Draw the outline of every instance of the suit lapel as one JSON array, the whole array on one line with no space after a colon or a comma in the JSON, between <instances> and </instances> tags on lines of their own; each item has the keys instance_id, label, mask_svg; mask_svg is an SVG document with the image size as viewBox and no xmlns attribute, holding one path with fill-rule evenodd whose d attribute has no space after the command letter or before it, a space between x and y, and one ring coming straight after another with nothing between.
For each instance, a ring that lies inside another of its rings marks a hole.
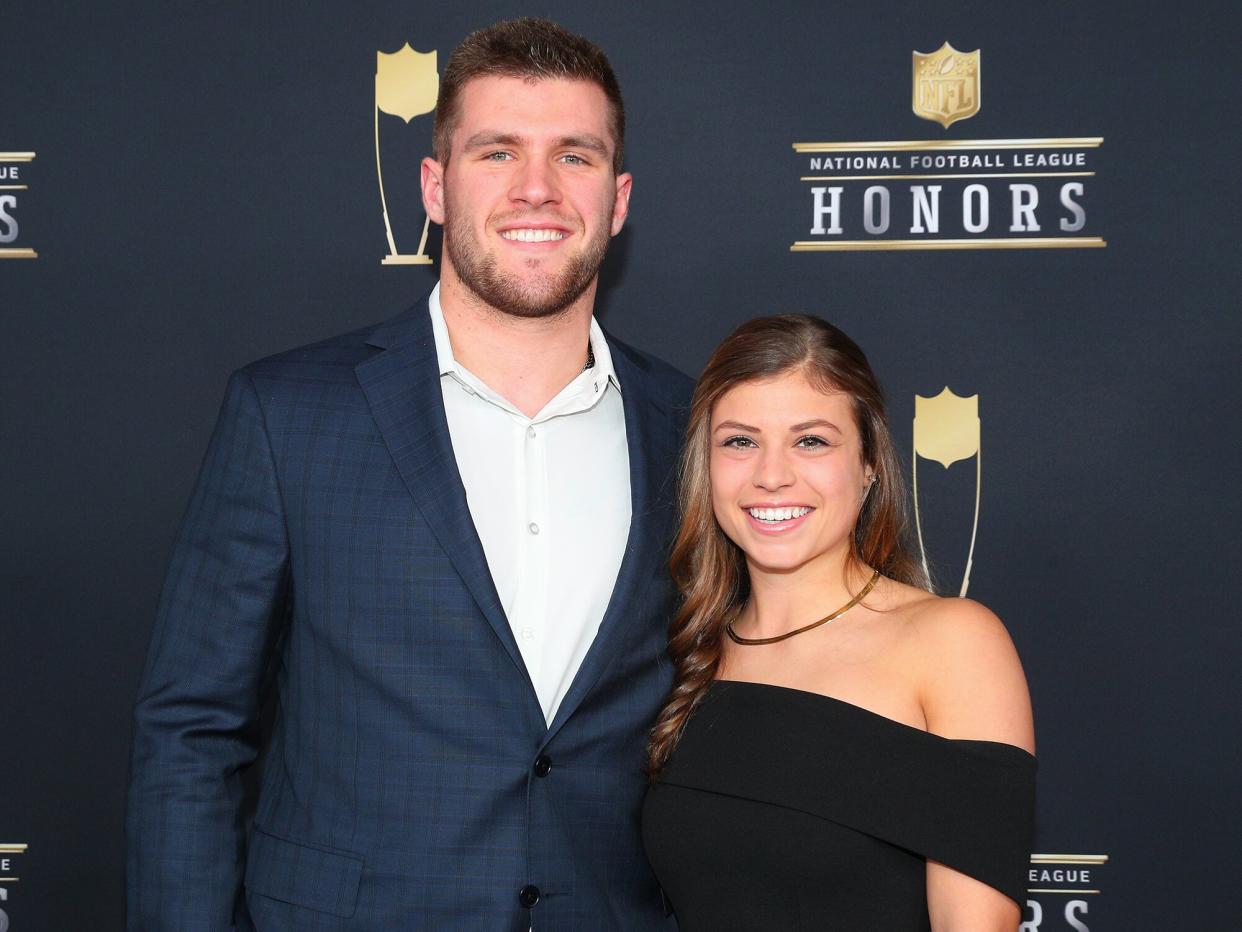
<instances>
[{"instance_id":1,"label":"suit lapel","mask_svg":"<svg viewBox=\"0 0 1242 932\"><path fill-rule=\"evenodd\" d=\"M537 710L537 697L501 604L468 508L464 488L453 452L443 401L434 338L426 302L422 302L376 330L367 342L381 351L354 369L376 423L402 479L448 558L525 680Z\"/></svg>"},{"instance_id":2,"label":"suit lapel","mask_svg":"<svg viewBox=\"0 0 1242 932\"><path fill-rule=\"evenodd\" d=\"M544 741L545 745L572 715L614 657L635 620L643 614L642 602L652 589L650 582L660 560L665 557L672 519L674 461L681 443L670 411L648 392L647 376L614 341L610 341L614 366L621 386L629 462L632 516L625 551L611 597L595 638L553 720Z\"/></svg>"}]
</instances>

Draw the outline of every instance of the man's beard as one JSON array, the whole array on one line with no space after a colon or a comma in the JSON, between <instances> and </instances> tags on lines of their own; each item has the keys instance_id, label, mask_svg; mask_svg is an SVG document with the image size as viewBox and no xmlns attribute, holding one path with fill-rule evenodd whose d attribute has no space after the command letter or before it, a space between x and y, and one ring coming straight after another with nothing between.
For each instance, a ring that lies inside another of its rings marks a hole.
<instances>
[{"instance_id":1,"label":"man's beard","mask_svg":"<svg viewBox=\"0 0 1242 932\"><path fill-rule=\"evenodd\" d=\"M446 217L444 247L458 278L478 299L498 311L515 317L536 318L553 316L565 310L585 292L595 279L607 249L610 238L605 230L587 242L583 250L572 258L560 274L543 273L533 280L524 281L514 277L505 278L498 270L495 254L483 249L472 236L468 217L455 212L446 203Z\"/></svg>"}]
</instances>

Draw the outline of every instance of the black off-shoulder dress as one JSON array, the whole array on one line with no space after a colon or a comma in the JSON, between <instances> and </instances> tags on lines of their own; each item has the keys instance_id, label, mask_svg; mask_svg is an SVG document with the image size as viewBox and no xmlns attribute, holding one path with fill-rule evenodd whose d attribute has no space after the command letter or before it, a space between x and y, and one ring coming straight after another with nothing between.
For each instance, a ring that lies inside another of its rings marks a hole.
<instances>
[{"instance_id":1,"label":"black off-shoulder dress","mask_svg":"<svg viewBox=\"0 0 1242 932\"><path fill-rule=\"evenodd\" d=\"M683 932L790 930L892 932L929 929L925 882L927 859L936 860L980 880L1022 903L1033 830L1036 759L1020 748L995 742L945 739L827 696L766 684L720 681L714 683L689 722L671 761L646 795L641 823L646 851Z\"/></svg>"}]
</instances>

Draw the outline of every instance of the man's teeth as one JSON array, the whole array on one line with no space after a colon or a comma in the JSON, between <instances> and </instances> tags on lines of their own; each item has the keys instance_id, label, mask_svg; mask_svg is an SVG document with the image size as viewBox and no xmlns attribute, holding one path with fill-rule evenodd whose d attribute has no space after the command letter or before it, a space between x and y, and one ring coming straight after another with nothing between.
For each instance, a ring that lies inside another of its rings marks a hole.
<instances>
[{"instance_id":1,"label":"man's teeth","mask_svg":"<svg viewBox=\"0 0 1242 932\"><path fill-rule=\"evenodd\" d=\"M501 232L501 236L507 240L523 242L541 242L564 239L565 231L549 229L509 229Z\"/></svg>"},{"instance_id":2,"label":"man's teeth","mask_svg":"<svg viewBox=\"0 0 1242 932\"><path fill-rule=\"evenodd\" d=\"M758 520L770 522L777 522L789 520L808 514L812 509L805 506L798 507L768 508L747 508L748 513Z\"/></svg>"}]
</instances>

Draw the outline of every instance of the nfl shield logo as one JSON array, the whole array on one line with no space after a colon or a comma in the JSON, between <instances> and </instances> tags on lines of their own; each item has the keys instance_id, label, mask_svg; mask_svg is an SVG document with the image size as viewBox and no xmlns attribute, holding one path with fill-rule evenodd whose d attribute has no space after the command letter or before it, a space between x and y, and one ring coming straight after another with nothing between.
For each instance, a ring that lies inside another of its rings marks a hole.
<instances>
[{"instance_id":1,"label":"nfl shield logo","mask_svg":"<svg viewBox=\"0 0 1242 932\"><path fill-rule=\"evenodd\" d=\"M946 128L956 121L968 118L978 113L980 108L980 50L964 53L957 51L946 41L939 50L928 54L913 52L913 111L919 117L937 122Z\"/></svg>"},{"instance_id":2,"label":"nfl shield logo","mask_svg":"<svg viewBox=\"0 0 1242 932\"><path fill-rule=\"evenodd\" d=\"M958 396L946 386L939 395L929 398L915 394L914 447L916 455L941 463L946 469L955 462L977 455L980 448L980 422L978 410L979 395Z\"/></svg>"},{"instance_id":3,"label":"nfl shield logo","mask_svg":"<svg viewBox=\"0 0 1242 932\"><path fill-rule=\"evenodd\" d=\"M375 81L377 110L402 118L407 124L416 116L432 112L435 108L439 85L436 50L425 53L416 52L407 43L395 53L378 52Z\"/></svg>"}]
</instances>

